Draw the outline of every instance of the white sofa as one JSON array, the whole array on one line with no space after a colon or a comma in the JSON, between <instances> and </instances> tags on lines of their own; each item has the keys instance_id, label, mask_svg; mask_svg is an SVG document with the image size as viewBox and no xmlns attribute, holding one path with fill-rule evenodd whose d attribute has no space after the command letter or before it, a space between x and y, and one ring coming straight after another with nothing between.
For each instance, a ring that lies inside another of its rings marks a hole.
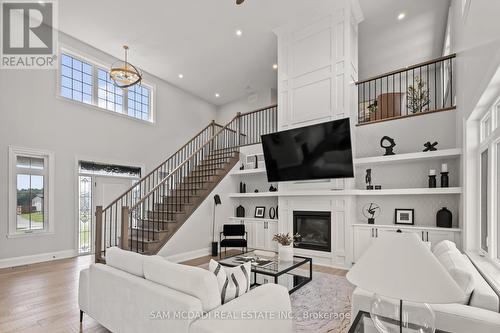
<instances>
[{"instance_id":1,"label":"white sofa","mask_svg":"<svg viewBox=\"0 0 500 333\"><path fill-rule=\"evenodd\" d=\"M267 284L253 289L236 299L222 305L216 277L213 273L203 269L169 262L158 256L145 256L116 248L106 250L106 264L94 264L80 272L79 289L79 305L82 312L91 317L111 331L116 333L159 332L174 332L209 333L237 332L242 333L259 332L288 333L293 331L290 314L291 310L290 299L286 288L273 284Z\"/></svg>"},{"instance_id":2,"label":"white sofa","mask_svg":"<svg viewBox=\"0 0 500 333\"><path fill-rule=\"evenodd\" d=\"M464 304L430 304L436 315L436 327L447 332L458 333L500 333L500 301L499 297L476 269L468 257L464 254L459 254L466 260L464 265L472 277L472 293L469 299L464 301ZM352 299L352 318L354 318L360 310L370 312L370 309L372 293L357 287L354 291ZM459 253L453 243L446 241L453 246L448 245L446 251L454 251ZM439 261L441 253L436 253L436 249L434 252ZM432 279L432 274L429 274L429 278Z\"/></svg>"}]
</instances>

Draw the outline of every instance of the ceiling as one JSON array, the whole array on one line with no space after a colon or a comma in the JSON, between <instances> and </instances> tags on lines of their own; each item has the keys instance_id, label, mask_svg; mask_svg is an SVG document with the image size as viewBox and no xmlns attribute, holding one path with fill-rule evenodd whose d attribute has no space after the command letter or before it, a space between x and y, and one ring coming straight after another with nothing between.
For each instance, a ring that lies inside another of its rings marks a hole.
<instances>
[{"instance_id":1,"label":"ceiling","mask_svg":"<svg viewBox=\"0 0 500 333\"><path fill-rule=\"evenodd\" d=\"M236 6L234 0L81 0L65 0L59 2L59 29L65 33L118 58L122 57L122 44L130 45L129 59L136 66L213 104L221 105L259 90L277 88L277 72L271 67L277 60L277 42L273 29L301 17L316 15L330 11L335 5L335 0L246 0L242 6ZM360 78L439 56L443 40L445 21L449 0L359 0L365 17L360 26ZM406 19L401 22L396 19L398 12L406 12ZM236 35L237 30L243 31L241 37Z\"/></svg>"},{"instance_id":2,"label":"ceiling","mask_svg":"<svg viewBox=\"0 0 500 333\"><path fill-rule=\"evenodd\" d=\"M450 0L359 0L365 19L359 26L359 79L363 79L424 61L441 56L443 47L445 31ZM406 17L402 20L396 19L400 13L405 13Z\"/></svg>"},{"instance_id":3,"label":"ceiling","mask_svg":"<svg viewBox=\"0 0 500 333\"><path fill-rule=\"evenodd\" d=\"M254 91L269 88L277 88L277 72L271 67L277 60L277 40L272 30L301 15L316 15L326 11L333 6L333 0L305 0L247 0L242 6L236 6L234 0L141 0L65 0L59 2L59 29L65 33L116 57L122 57L122 44L130 45L129 59L131 63L152 74L217 105L223 104L241 97ZM239 28L243 34L239 37L235 34ZM214 93L219 93L220 97L216 98ZM183 75L182 79L177 78L179 74Z\"/></svg>"}]
</instances>

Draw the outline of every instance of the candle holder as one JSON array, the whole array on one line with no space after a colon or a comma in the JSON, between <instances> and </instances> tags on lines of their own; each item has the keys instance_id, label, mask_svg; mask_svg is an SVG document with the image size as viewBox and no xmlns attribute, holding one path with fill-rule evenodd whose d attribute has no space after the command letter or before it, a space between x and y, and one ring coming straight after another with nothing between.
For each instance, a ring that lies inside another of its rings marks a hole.
<instances>
[{"instance_id":1,"label":"candle holder","mask_svg":"<svg viewBox=\"0 0 500 333\"><path fill-rule=\"evenodd\" d=\"M428 183L429 188L436 188L437 184L436 178L436 174L435 170L430 170L429 174L429 178Z\"/></svg>"},{"instance_id":2,"label":"candle holder","mask_svg":"<svg viewBox=\"0 0 500 333\"><path fill-rule=\"evenodd\" d=\"M448 172L441 172L441 187L445 188L449 187L449 179Z\"/></svg>"}]
</instances>

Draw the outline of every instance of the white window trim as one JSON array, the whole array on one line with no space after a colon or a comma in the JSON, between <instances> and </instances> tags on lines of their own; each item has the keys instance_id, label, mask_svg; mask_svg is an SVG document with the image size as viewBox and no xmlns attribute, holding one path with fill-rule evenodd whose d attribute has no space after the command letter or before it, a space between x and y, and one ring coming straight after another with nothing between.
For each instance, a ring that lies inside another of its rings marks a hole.
<instances>
[{"instance_id":1,"label":"white window trim","mask_svg":"<svg viewBox=\"0 0 500 333\"><path fill-rule=\"evenodd\" d=\"M99 111L100 112L104 111L115 116L123 117L127 119L137 121L142 124L155 125L156 121L155 103L156 93L156 85L142 79L141 85L147 87L150 91L150 108L149 112L150 116L150 120L139 119L128 115L128 110L125 109L125 100L123 105L124 109L122 113L109 110L99 107L97 103L98 102L97 69L98 68L104 69L109 67L92 57L85 55L66 47L59 47L58 58L61 59L61 54L64 53L82 61L91 64L93 67L93 88L92 105L61 96L61 63L57 67L57 76L56 80L57 84L56 91L56 98L63 101L72 103L76 105L82 106Z\"/></svg>"},{"instance_id":2,"label":"white window trim","mask_svg":"<svg viewBox=\"0 0 500 333\"><path fill-rule=\"evenodd\" d=\"M53 152L36 149L12 146L9 146L9 180L8 211L9 217L7 238L13 238L39 236L54 234L55 230L54 213L54 193L55 189L54 184L55 165ZM46 201L47 212L44 223L44 230L32 230L28 232L24 231L18 231L16 227L16 209L17 203L16 186L17 170L16 163L18 155L47 158L48 164L48 179L46 182L46 195L44 195Z\"/></svg>"},{"instance_id":3,"label":"white window trim","mask_svg":"<svg viewBox=\"0 0 500 333\"><path fill-rule=\"evenodd\" d=\"M490 111L488 111L483 117L480 122L480 144L482 147L485 142L487 143L492 134L492 128L493 122L492 115ZM487 129L485 125L489 120L489 129ZM489 130L490 133L488 135L486 134Z\"/></svg>"},{"instance_id":4,"label":"white window trim","mask_svg":"<svg viewBox=\"0 0 500 333\"><path fill-rule=\"evenodd\" d=\"M488 237L487 241L488 251L481 250L481 195L478 196L478 208L477 217L479 222L478 247L479 253L484 255L497 266L500 267L500 258L498 258L498 250L500 246L500 239L498 231L498 219L500 215L500 207L498 207L499 195L500 169L497 145L500 144L500 115L497 111L497 108L500 104L499 98L487 111L481 119L479 123L480 129L480 141L477 158L478 168L478 175L479 193L481 193L481 154L488 149L488 187L487 191L488 201L488 219L487 223L488 229ZM484 125L488 119L490 123L489 134L486 136Z\"/></svg>"}]
</instances>

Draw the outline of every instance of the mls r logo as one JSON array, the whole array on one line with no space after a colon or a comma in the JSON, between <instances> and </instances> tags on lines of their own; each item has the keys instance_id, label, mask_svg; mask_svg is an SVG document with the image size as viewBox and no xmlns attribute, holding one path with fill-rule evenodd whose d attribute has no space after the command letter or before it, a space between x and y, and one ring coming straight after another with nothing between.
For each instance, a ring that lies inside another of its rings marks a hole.
<instances>
[{"instance_id":1,"label":"mls r logo","mask_svg":"<svg viewBox=\"0 0 500 333\"><path fill-rule=\"evenodd\" d=\"M53 53L53 4L50 2L18 2L2 2L2 27L3 55L35 54L40 55Z\"/></svg>"}]
</instances>

